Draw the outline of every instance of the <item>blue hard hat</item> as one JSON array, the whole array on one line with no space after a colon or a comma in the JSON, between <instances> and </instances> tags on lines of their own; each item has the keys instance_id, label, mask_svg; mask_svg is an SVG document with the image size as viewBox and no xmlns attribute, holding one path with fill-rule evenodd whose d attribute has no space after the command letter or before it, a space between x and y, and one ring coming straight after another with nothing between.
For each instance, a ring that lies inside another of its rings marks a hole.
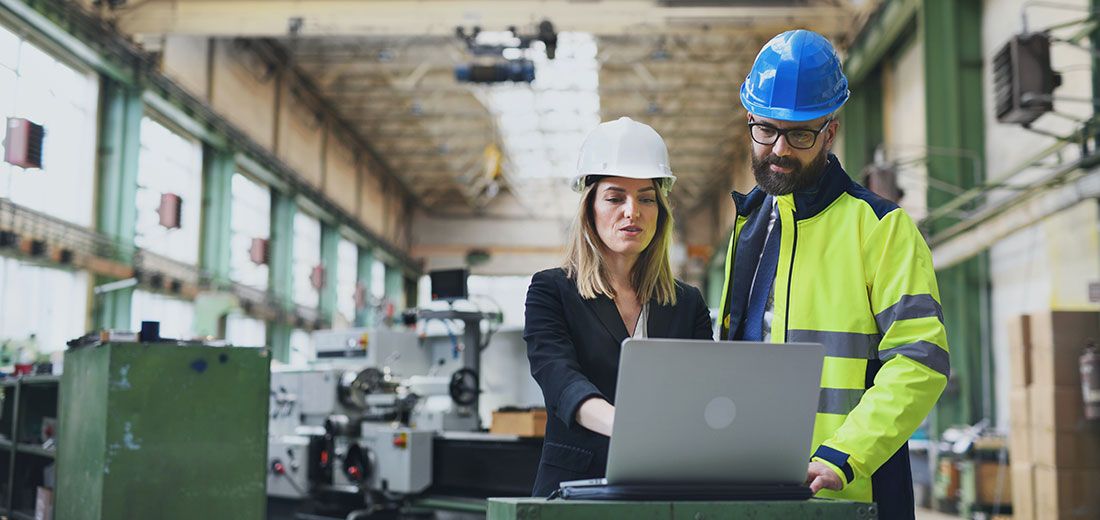
<instances>
[{"instance_id":1,"label":"blue hard hat","mask_svg":"<svg viewBox=\"0 0 1100 520\"><path fill-rule=\"evenodd\" d=\"M814 32L806 30L793 30L777 35L765 45L758 55L740 91L741 103L749 113L773 119L788 121L809 121L831 114L840 108L849 98L848 82L834 48L826 38Z\"/></svg>"}]
</instances>

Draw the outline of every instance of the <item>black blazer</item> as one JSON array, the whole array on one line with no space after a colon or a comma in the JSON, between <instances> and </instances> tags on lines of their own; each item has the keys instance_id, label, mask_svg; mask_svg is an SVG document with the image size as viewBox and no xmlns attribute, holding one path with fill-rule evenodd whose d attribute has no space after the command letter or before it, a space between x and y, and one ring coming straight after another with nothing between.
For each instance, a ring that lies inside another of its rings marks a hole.
<instances>
[{"instance_id":1,"label":"black blazer","mask_svg":"<svg viewBox=\"0 0 1100 520\"><path fill-rule=\"evenodd\" d=\"M548 413L543 449L533 492L534 496L544 497L556 489L561 481L603 477L606 469L609 439L578 424L575 417L581 403L591 397L601 397L614 404L621 342L630 336L613 301L602 295L592 300L582 299L575 283L561 268L543 271L534 275L527 296L524 336L532 374L542 390ZM646 333L652 338L713 339L709 311L699 289L676 281L677 304L673 306L650 304Z\"/></svg>"}]
</instances>

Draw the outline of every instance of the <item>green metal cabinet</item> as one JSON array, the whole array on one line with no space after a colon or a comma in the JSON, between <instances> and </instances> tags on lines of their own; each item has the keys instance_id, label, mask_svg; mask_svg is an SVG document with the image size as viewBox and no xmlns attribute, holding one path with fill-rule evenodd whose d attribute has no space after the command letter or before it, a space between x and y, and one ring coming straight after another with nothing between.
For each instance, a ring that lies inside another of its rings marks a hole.
<instances>
[{"instance_id":1,"label":"green metal cabinet","mask_svg":"<svg viewBox=\"0 0 1100 520\"><path fill-rule=\"evenodd\" d=\"M70 350L65 356L60 399L60 430L55 517L69 520L174 519L223 519L244 520L264 518L269 380L269 355L267 349L210 347L163 344L116 343Z\"/></svg>"},{"instance_id":2,"label":"green metal cabinet","mask_svg":"<svg viewBox=\"0 0 1100 520\"><path fill-rule=\"evenodd\" d=\"M874 504L835 500L815 499L804 501L670 502L664 501L640 502L584 501L547 500L539 498L490 498L488 507L487 520L610 520L620 519L641 520L731 520L735 519L770 520L807 519L828 520L873 520L877 518L877 511Z\"/></svg>"}]
</instances>

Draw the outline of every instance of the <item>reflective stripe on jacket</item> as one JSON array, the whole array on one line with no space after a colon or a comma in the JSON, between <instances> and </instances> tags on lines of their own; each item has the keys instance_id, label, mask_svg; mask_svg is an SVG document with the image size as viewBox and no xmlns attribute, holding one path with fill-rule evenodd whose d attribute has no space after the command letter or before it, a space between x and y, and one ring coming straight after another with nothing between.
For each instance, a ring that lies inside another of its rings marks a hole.
<instances>
[{"instance_id":1,"label":"reflective stripe on jacket","mask_svg":"<svg viewBox=\"0 0 1100 520\"><path fill-rule=\"evenodd\" d=\"M909 480L906 441L929 413L946 385L950 364L942 310L929 248L907 213L851 180L833 155L814 189L778 197L780 250L774 285L774 313L770 342L817 342L826 348L812 450L813 459L826 463L841 475L845 485L841 492L824 491L819 495L868 502L879 498L877 487L894 487L903 491ZM749 290L773 198L756 188L747 195L733 194L738 215L727 253L725 286L721 308L721 339L741 338ZM905 466L904 471L883 465L894 461ZM896 481L903 473L906 483Z\"/></svg>"}]
</instances>

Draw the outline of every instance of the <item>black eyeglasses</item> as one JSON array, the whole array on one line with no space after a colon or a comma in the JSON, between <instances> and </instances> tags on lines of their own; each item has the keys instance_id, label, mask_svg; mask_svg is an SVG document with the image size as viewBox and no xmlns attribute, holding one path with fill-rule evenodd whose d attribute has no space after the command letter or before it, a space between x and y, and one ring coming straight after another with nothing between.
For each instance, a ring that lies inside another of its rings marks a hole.
<instances>
[{"instance_id":1,"label":"black eyeglasses","mask_svg":"<svg viewBox=\"0 0 1100 520\"><path fill-rule=\"evenodd\" d=\"M806 128L795 128L781 129L765 123L749 123L750 135L753 141L759 144L767 146L774 145L780 137L785 137L791 147L797 149L808 149L813 148L819 135L834 120L830 118L817 130Z\"/></svg>"}]
</instances>

